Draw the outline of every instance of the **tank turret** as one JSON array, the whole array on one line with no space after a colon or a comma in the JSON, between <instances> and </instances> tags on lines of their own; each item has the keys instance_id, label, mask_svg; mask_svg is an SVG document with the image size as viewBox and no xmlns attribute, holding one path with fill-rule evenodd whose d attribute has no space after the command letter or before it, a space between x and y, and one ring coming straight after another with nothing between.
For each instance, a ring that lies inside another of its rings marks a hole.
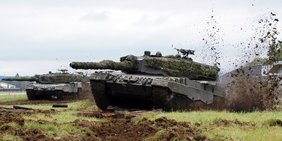
<instances>
[{"instance_id":1,"label":"tank turret","mask_svg":"<svg viewBox=\"0 0 282 141\"><path fill-rule=\"evenodd\" d=\"M103 69L120 70L126 73L131 74L137 74L156 75L160 76L183 77L187 77L194 80L215 80L219 71L219 68L215 66L211 66L204 64L195 62L190 58L186 56L180 58L179 55L173 56L174 55L168 56L162 56L160 52L155 55L151 55L149 51L145 51L144 56L139 57L131 55L128 55L120 58L120 62L110 61L112 60L106 60L99 62L73 62L69 65L75 69Z\"/></svg>"}]
</instances>

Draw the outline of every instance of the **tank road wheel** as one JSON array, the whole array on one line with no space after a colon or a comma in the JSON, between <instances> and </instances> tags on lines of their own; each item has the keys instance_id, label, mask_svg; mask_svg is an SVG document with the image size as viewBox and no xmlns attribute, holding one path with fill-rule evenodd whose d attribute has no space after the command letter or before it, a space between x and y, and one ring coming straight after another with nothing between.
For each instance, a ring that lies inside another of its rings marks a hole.
<instances>
[{"instance_id":1,"label":"tank road wheel","mask_svg":"<svg viewBox=\"0 0 282 141\"><path fill-rule=\"evenodd\" d=\"M36 100L36 98L35 94L33 90L26 90L28 100Z\"/></svg>"},{"instance_id":2,"label":"tank road wheel","mask_svg":"<svg viewBox=\"0 0 282 141\"><path fill-rule=\"evenodd\" d=\"M47 99L50 100L63 100L64 98L63 92L61 91L56 90L56 91L51 92L48 97Z\"/></svg>"},{"instance_id":3,"label":"tank road wheel","mask_svg":"<svg viewBox=\"0 0 282 141\"><path fill-rule=\"evenodd\" d=\"M153 86L152 89L152 94L153 94L152 98L155 103L155 105L156 107L154 108L161 108L165 110L169 110L167 108L167 103L169 95L171 92L168 88L156 86Z\"/></svg>"},{"instance_id":4,"label":"tank road wheel","mask_svg":"<svg viewBox=\"0 0 282 141\"><path fill-rule=\"evenodd\" d=\"M47 99L52 100L73 100L77 99L79 94L77 93L72 93L60 91L55 91L53 92L49 95Z\"/></svg>"},{"instance_id":5,"label":"tank road wheel","mask_svg":"<svg viewBox=\"0 0 282 141\"><path fill-rule=\"evenodd\" d=\"M168 111L183 111L189 109L189 107L192 102L190 99L185 96L180 95L172 93L171 90L166 87L160 87L154 86L152 91L153 95L153 100L157 102L156 105L160 106L163 110Z\"/></svg>"},{"instance_id":6,"label":"tank road wheel","mask_svg":"<svg viewBox=\"0 0 282 141\"><path fill-rule=\"evenodd\" d=\"M97 107L104 111L106 111L108 107L110 104L109 98L107 94L106 93L106 85L105 81L91 81L91 87L92 93L94 97Z\"/></svg>"},{"instance_id":7,"label":"tank road wheel","mask_svg":"<svg viewBox=\"0 0 282 141\"><path fill-rule=\"evenodd\" d=\"M183 96L175 94L172 94L167 97L167 102L165 108L166 111L185 111L190 109L191 107L190 108L192 101L193 100L191 100L185 96Z\"/></svg>"},{"instance_id":8,"label":"tank road wheel","mask_svg":"<svg viewBox=\"0 0 282 141\"><path fill-rule=\"evenodd\" d=\"M61 93L64 95L60 98L63 98L60 100L74 100L78 99L78 93L72 92L74 93L70 93L65 92Z\"/></svg>"},{"instance_id":9,"label":"tank road wheel","mask_svg":"<svg viewBox=\"0 0 282 141\"><path fill-rule=\"evenodd\" d=\"M80 96L82 92L82 88L78 88L77 93L74 94L74 99L78 99L82 96Z\"/></svg>"}]
</instances>

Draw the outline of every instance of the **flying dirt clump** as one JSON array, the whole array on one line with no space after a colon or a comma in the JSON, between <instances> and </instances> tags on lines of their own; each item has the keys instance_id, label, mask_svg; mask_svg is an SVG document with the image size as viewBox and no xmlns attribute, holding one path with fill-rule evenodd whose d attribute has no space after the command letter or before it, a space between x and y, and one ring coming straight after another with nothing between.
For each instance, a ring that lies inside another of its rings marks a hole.
<instances>
[{"instance_id":1,"label":"flying dirt clump","mask_svg":"<svg viewBox=\"0 0 282 141\"><path fill-rule=\"evenodd\" d=\"M223 39L221 35L222 33L222 32L214 15L214 11L212 11L212 14L207 22L206 34L204 38L201 40L203 40L205 45L203 49L202 54L204 54L203 59L204 59L210 63L211 63L216 66L220 66L219 60L221 56L221 54L219 50L219 48L225 46L221 43L223 43Z\"/></svg>"}]
</instances>

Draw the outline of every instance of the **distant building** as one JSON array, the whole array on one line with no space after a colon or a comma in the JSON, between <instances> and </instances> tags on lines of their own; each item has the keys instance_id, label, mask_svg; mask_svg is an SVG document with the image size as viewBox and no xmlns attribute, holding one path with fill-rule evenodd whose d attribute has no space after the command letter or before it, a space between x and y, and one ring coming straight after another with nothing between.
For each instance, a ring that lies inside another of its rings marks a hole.
<instances>
[{"instance_id":1,"label":"distant building","mask_svg":"<svg viewBox=\"0 0 282 141\"><path fill-rule=\"evenodd\" d=\"M282 77L282 61L278 61L270 65L261 65L247 66L236 69L223 75L219 77L219 84L223 86L227 85L225 84L230 84L234 78L235 77L239 74L244 74L249 76L258 77L262 77L266 78L268 76L273 76ZM282 80L278 83L282 85ZM281 89L282 91L282 86Z\"/></svg>"},{"instance_id":2,"label":"distant building","mask_svg":"<svg viewBox=\"0 0 282 141\"><path fill-rule=\"evenodd\" d=\"M16 86L14 85L2 82L0 82L0 89L16 89Z\"/></svg>"}]
</instances>

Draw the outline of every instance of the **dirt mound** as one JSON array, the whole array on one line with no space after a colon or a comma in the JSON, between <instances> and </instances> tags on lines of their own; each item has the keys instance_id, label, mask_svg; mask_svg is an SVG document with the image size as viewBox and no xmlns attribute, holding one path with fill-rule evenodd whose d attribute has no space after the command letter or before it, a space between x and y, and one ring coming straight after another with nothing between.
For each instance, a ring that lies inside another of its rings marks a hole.
<instances>
[{"instance_id":1,"label":"dirt mound","mask_svg":"<svg viewBox=\"0 0 282 141\"><path fill-rule=\"evenodd\" d=\"M282 120L278 119L272 119L268 121L267 120L267 124L270 126L277 126L282 127Z\"/></svg>"},{"instance_id":2,"label":"dirt mound","mask_svg":"<svg viewBox=\"0 0 282 141\"><path fill-rule=\"evenodd\" d=\"M79 116L92 117L99 118L116 119L131 119L146 112L148 112L143 110L135 111L130 111L132 112L124 111L119 111L113 110L115 111L110 112L112 111L88 111L78 112L77 115Z\"/></svg>"},{"instance_id":3,"label":"dirt mound","mask_svg":"<svg viewBox=\"0 0 282 141\"><path fill-rule=\"evenodd\" d=\"M90 128L94 133L95 135L103 140L119 140L123 141L130 140L137 140L135 141L141 140L150 135L156 133L157 130L154 128L150 126L149 126L147 122L143 122L141 123L135 124L129 121L124 121L112 120L111 122L105 123L99 126L93 126Z\"/></svg>"},{"instance_id":4,"label":"dirt mound","mask_svg":"<svg viewBox=\"0 0 282 141\"><path fill-rule=\"evenodd\" d=\"M151 121L151 125L156 128L158 129L158 131L157 135L154 136L153 139L160 140L177 140L198 141L206 141L210 140L206 137L201 135L201 131L196 128L195 126L188 122L177 122L174 120L170 120L164 117L160 118L155 120L156 121ZM140 122L146 122L146 119Z\"/></svg>"},{"instance_id":5,"label":"dirt mound","mask_svg":"<svg viewBox=\"0 0 282 141\"><path fill-rule=\"evenodd\" d=\"M24 124L24 120L20 115L19 113L4 112L0 112L0 125L4 125L6 123L14 122L21 126L25 125Z\"/></svg>"},{"instance_id":6,"label":"dirt mound","mask_svg":"<svg viewBox=\"0 0 282 141\"><path fill-rule=\"evenodd\" d=\"M237 125L241 127L242 126L251 126L255 127L256 125L255 123L249 122L242 122L236 119L237 120L231 120L221 119L217 119L219 120L215 120L212 124L218 126L226 126L233 125Z\"/></svg>"},{"instance_id":7,"label":"dirt mound","mask_svg":"<svg viewBox=\"0 0 282 141\"><path fill-rule=\"evenodd\" d=\"M25 141L35 141L42 140L46 141L53 140L49 138L39 130L35 129L27 129L23 128L24 124L24 120L20 114L21 113L15 112L16 113L10 112L1 111L0 114L0 134L0 138L4 137L3 136L3 135L8 134L19 137L20 138ZM12 125L15 124L17 125Z\"/></svg>"},{"instance_id":8,"label":"dirt mound","mask_svg":"<svg viewBox=\"0 0 282 141\"><path fill-rule=\"evenodd\" d=\"M85 127L91 130L94 135L96 139L105 140L117 140L121 141L134 140L138 141L146 139L159 140L209 140L205 136L201 136L200 131L195 128L191 123L185 122L177 122L173 120L169 120L165 118L160 118L152 121L146 119L136 122L134 122L128 119L120 120L112 119L108 122L97 124L91 122L85 121L75 121L75 125L82 127Z\"/></svg>"},{"instance_id":9,"label":"dirt mound","mask_svg":"<svg viewBox=\"0 0 282 141\"><path fill-rule=\"evenodd\" d=\"M27 130L21 129L15 132L17 133L15 135L20 137L21 138L25 141L50 141L53 140L49 138L44 134L42 132L42 131L35 129L29 129Z\"/></svg>"}]
</instances>

